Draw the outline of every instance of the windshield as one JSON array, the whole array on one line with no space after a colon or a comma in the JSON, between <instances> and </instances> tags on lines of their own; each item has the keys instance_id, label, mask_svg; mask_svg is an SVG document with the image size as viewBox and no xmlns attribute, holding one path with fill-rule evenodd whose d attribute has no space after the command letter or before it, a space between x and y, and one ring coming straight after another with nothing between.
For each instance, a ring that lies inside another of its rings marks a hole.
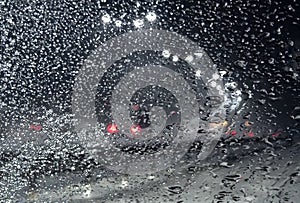
<instances>
[{"instance_id":1,"label":"windshield","mask_svg":"<svg viewBox=\"0 0 300 203\"><path fill-rule=\"evenodd\" d=\"M105 1L13 1L0 1L0 31L1 35L0 72L0 202L254 202L297 202L300 198L299 170L300 108L300 17L299 3L295 0L189 1L139 1L129 0Z\"/></svg>"}]
</instances>

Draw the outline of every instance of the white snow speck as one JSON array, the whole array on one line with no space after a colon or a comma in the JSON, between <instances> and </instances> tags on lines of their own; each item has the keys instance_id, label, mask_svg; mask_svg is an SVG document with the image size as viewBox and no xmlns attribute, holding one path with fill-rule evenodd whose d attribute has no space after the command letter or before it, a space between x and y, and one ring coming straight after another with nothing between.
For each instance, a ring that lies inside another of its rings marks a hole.
<instances>
[{"instance_id":1,"label":"white snow speck","mask_svg":"<svg viewBox=\"0 0 300 203\"><path fill-rule=\"evenodd\" d=\"M202 58L203 57L203 53L199 52L201 53L194 53L195 56L199 58Z\"/></svg>"},{"instance_id":2,"label":"white snow speck","mask_svg":"<svg viewBox=\"0 0 300 203\"><path fill-rule=\"evenodd\" d=\"M157 17L155 13L154 12L150 12L146 15L146 19L150 22L151 22L155 21Z\"/></svg>"},{"instance_id":3,"label":"white snow speck","mask_svg":"<svg viewBox=\"0 0 300 203\"><path fill-rule=\"evenodd\" d=\"M197 70L195 75L197 76L195 77L201 77L201 70Z\"/></svg>"},{"instance_id":4,"label":"white snow speck","mask_svg":"<svg viewBox=\"0 0 300 203\"><path fill-rule=\"evenodd\" d=\"M145 22L141 19L137 19L133 21L133 23L136 28L140 28L143 27L144 23Z\"/></svg>"},{"instance_id":5,"label":"white snow speck","mask_svg":"<svg viewBox=\"0 0 300 203\"><path fill-rule=\"evenodd\" d=\"M111 18L110 15L106 14L104 15L103 15L101 19L102 19L102 22L106 24L110 22L111 22Z\"/></svg>"},{"instance_id":6,"label":"white snow speck","mask_svg":"<svg viewBox=\"0 0 300 203\"><path fill-rule=\"evenodd\" d=\"M177 62L179 59L179 57L175 55L175 56L172 57L173 62Z\"/></svg>"},{"instance_id":7,"label":"white snow speck","mask_svg":"<svg viewBox=\"0 0 300 203\"><path fill-rule=\"evenodd\" d=\"M169 58L171 54L169 50L163 50L162 55L164 56L162 57Z\"/></svg>"},{"instance_id":8,"label":"white snow speck","mask_svg":"<svg viewBox=\"0 0 300 203\"><path fill-rule=\"evenodd\" d=\"M122 21L118 20L117 21L116 19L115 24L117 27L121 27L122 25Z\"/></svg>"},{"instance_id":9,"label":"white snow speck","mask_svg":"<svg viewBox=\"0 0 300 203\"><path fill-rule=\"evenodd\" d=\"M186 61L190 63L191 62L193 61L194 57L192 55L188 55L185 59Z\"/></svg>"}]
</instances>

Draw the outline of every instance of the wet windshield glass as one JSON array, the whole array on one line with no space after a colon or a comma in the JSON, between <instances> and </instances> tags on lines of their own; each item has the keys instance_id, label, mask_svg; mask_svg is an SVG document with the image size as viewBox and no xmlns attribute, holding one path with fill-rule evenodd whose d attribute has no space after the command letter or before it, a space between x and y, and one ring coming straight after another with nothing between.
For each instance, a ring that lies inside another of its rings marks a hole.
<instances>
[{"instance_id":1,"label":"wet windshield glass","mask_svg":"<svg viewBox=\"0 0 300 203\"><path fill-rule=\"evenodd\" d=\"M297 202L300 198L299 170L300 112L300 15L299 2L295 0L271 0L169 1L138 1L130 0L105 1L17 1L0 0L0 100L0 202L254 202Z\"/></svg>"}]
</instances>

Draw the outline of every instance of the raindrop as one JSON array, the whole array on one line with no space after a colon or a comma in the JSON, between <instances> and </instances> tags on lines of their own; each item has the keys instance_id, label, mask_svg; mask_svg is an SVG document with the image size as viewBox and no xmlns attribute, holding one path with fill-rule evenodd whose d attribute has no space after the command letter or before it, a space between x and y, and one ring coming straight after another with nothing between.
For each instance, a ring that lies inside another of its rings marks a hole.
<instances>
[{"instance_id":1,"label":"raindrop","mask_svg":"<svg viewBox=\"0 0 300 203\"><path fill-rule=\"evenodd\" d=\"M115 24L117 27L121 27L122 25L122 21L118 20L117 21L116 19Z\"/></svg>"},{"instance_id":2,"label":"raindrop","mask_svg":"<svg viewBox=\"0 0 300 203\"><path fill-rule=\"evenodd\" d=\"M106 24L111 22L111 18L110 15L106 14L104 15L103 15L101 19L102 19L102 22Z\"/></svg>"},{"instance_id":3,"label":"raindrop","mask_svg":"<svg viewBox=\"0 0 300 203\"><path fill-rule=\"evenodd\" d=\"M168 58L169 58L171 54L169 50L163 50L162 55L163 57Z\"/></svg>"},{"instance_id":4,"label":"raindrop","mask_svg":"<svg viewBox=\"0 0 300 203\"><path fill-rule=\"evenodd\" d=\"M144 21L141 19L137 19L133 21L134 26L137 28L142 28L144 24Z\"/></svg>"},{"instance_id":5,"label":"raindrop","mask_svg":"<svg viewBox=\"0 0 300 203\"><path fill-rule=\"evenodd\" d=\"M150 22L152 22L156 20L157 16L154 12L149 12L148 14L147 12L146 19Z\"/></svg>"}]
</instances>

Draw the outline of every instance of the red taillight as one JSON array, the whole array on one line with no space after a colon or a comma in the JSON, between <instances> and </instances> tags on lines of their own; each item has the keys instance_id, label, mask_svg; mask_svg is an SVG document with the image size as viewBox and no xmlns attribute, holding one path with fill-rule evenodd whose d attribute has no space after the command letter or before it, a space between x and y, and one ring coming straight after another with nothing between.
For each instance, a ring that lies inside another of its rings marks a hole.
<instances>
[{"instance_id":1,"label":"red taillight","mask_svg":"<svg viewBox=\"0 0 300 203\"><path fill-rule=\"evenodd\" d=\"M250 137L254 137L256 135L254 133L250 131L249 133L248 131L247 135Z\"/></svg>"},{"instance_id":2,"label":"red taillight","mask_svg":"<svg viewBox=\"0 0 300 203\"><path fill-rule=\"evenodd\" d=\"M272 136L274 138L280 137L279 136L283 133L281 131L277 131L273 133Z\"/></svg>"},{"instance_id":3,"label":"red taillight","mask_svg":"<svg viewBox=\"0 0 300 203\"><path fill-rule=\"evenodd\" d=\"M237 133L237 131L233 130L229 133L233 136L235 136Z\"/></svg>"},{"instance_id":4,"label":"red taillight","mask_svg":"<svg viewBox=\"0 0 300 203\"><path fill-rule=\"evenodd\" d=\"M117 133L119 131L117 125L114 123L112 123L108 125L107 128L107 132L111 134Z\"/></svg>"},{"instance_id":5,"label":"red taillight","mask_svg":"<svg viewBox=\"0 0 300 203\"><path fill-rule=\"evenodd\" d=\"M37 125L31 124L29 127L29 129L36 131L41 131L42 130L42 126L41 125Z\"/></svg>"},{"instance_id":6,"label":"red taillight","mask_svg":"<svg viewBox=\"0 0 300 203\"><path fill-rule=\"evenodd\" d=\"M130 129L132 135L137 135L141 133L142 132L142 128L138 125L132 125Z\"/></svg>"}]
</instances>

